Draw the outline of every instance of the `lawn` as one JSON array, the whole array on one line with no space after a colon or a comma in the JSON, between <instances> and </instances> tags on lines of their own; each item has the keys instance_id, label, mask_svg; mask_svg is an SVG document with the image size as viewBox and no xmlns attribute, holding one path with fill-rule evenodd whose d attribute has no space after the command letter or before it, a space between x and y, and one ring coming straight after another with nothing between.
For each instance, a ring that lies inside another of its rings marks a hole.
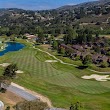
<instances>
[{"instance_id":1,"label":"lawn","mask_svg":"<svg viewBox=\"0 0 110 110\"><path fill-rule=\"evenodd\" d=\"M65 65L58 62L56 63L48 63L44 61L49 60L53 60L53 58L44 53L37 50L33 49L31 45L23 41L21 42L24 43L25 43L26 47L22 50L15 52L11 52L2 57L2 60L0 60L0 63L5 62L15 63L18 65L19 69L24 71L26 73L22 74L18 74L18 77L15 79L13 81L23 86L40 93L46 96L52 101L53 105L57 107L62 107L67 108L74 102L79 101L82 103L83 109L81 110L109 110L110 106L110 81L106 82L98 82L94 80L87 80L81 79L81 76L85 75L93 74L93 73L87 70L80 70L72 66ZM2 68L0 71L1 72L2 72ZM6 57L6 61L5 59Z\"/></svg>"}]
</instances>

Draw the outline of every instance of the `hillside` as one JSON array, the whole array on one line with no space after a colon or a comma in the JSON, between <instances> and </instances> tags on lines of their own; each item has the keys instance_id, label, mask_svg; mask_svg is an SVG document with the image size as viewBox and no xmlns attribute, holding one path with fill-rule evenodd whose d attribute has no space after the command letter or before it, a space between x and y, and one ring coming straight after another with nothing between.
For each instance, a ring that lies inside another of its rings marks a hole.
<instances>
[{"instance_id":1,"label":"hillside","mask_svg":"<svg viewBox=\"0 0 110 110\"><path fill-rule=\"evenodd\" d=\"M98 6L103 5L109 4L110 0L96 0L98 1L86 2L79 4L70 6L72 5L69 5L58 8L58 10L69 10L67 9L72 10L76 8L85 7L91 7L96 6L100 5Z\"/></svg>"},{"instance_id":2,"label":"hillside","mask_svg":"<svg viewBox=\"0 0 110 110\"><path fill-rule=\"evenodd\" d=\"M82 27L86 28L90 28L96 31L96 29L101 33L109 34L110 33L109 29L110 29L109 23L110 23L109 17L110 19L110 0L99 0L101 1L96 1L84 3L76 5L70 6L64 6L56 9L50 10L34 11L18 9L14 8L8 9L0 9L0 26L3 27L9 27L8 29L4 29L8 34L13 34L13 33L17 34L32 33L36 33L37 29L36 28L40 26L44 31L45 33L52 34L65 33L66 29L66 26L70 25L75 28L82 28ZM2 34L4 33L3 31ZM10 30L10 33L9 32Z\"/></svg>"}]
</instances>

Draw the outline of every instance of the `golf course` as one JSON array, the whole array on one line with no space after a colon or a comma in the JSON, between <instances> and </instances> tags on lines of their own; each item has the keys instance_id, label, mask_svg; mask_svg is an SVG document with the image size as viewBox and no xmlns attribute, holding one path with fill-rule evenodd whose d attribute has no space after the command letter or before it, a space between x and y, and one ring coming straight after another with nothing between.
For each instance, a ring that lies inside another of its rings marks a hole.
<instances>
[{"instance_id":1,"label":"golf course","mask_svg":"<svg viewBox=\"0 0 110 110\"><path fill-rule=\"evenodd\" d=\"M83 69L83 70L76 68L75 66L63 64L59 61L56 61L55 57L50 56L44 52L42 52L37 49L33 48L33 46L31 43L27 42L24 40L18 40L18 42L22 43L26 46L24 48L18 51L14 52L9 52L3 56L0 57L0 63L13 63L18 65L19 70L24 71L24 73L17 74L17 75L16 79L11 80L16 83L29 89L39 93L49 98L54 106L57 107L66 108L68 109L72 103L79 102L80 102L82 106L81 110L109 110L110 106L110 81L97 81L93 79L89 80L82 79L81 77L85 75L97 74L87 69ZM0 67L1 75L4 68Z\"/></svg>"}]
</instances>

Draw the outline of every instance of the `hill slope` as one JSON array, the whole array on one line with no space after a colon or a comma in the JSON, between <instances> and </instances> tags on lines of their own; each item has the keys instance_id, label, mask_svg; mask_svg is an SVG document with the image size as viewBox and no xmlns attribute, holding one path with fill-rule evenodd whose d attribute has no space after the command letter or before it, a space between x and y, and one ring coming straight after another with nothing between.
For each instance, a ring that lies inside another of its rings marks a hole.
<instances>
[{"instance_id":1,"label":"hill slope","mask_svg":"<svg viewBox=\"0 0 110 110\"><path fill-rule=\"evenodd\" d=\"M65 33L65 27L68 25L70 25L74 27L79 27L79 28L83 26L84 27L93 28L94 30L98 29L99 31L108 29L109 31L110 25L109 27L110 9L110 0L101 0L97 1L89 2L71 6L64 6L57 9L50 10L34 11L25 10L12 8L13 9L0 9L0 26L5 27L9 27L10 30L17 29L14 27L17 27L21 34L22 33L30 33L28 32L35 33L36 31L36 27L40 26L41 27L48 33L52 33L54 30L54 34L56 31L60 33Z\"/></svg>"}]
</instances>

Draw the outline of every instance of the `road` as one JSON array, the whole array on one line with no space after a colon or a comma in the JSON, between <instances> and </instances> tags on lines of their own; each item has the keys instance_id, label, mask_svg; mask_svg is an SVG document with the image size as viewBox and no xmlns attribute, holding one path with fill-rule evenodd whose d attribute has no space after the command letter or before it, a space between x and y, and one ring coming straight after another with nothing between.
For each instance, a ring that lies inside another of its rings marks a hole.
<instances>
[{"instance_id":1,"label":"road","mask_svg":"<svg viewBox=\"0 0 110 110\"><path fill-rule=\"evenodd\" d=\"M38 97L33 95L26 91L25 92L25 88L24 90L20 88L13 85L11 85L6 89L9 91L25 99L26 100L30 101L34 100L39 99Z\"/></svg>"}]
</instances>

